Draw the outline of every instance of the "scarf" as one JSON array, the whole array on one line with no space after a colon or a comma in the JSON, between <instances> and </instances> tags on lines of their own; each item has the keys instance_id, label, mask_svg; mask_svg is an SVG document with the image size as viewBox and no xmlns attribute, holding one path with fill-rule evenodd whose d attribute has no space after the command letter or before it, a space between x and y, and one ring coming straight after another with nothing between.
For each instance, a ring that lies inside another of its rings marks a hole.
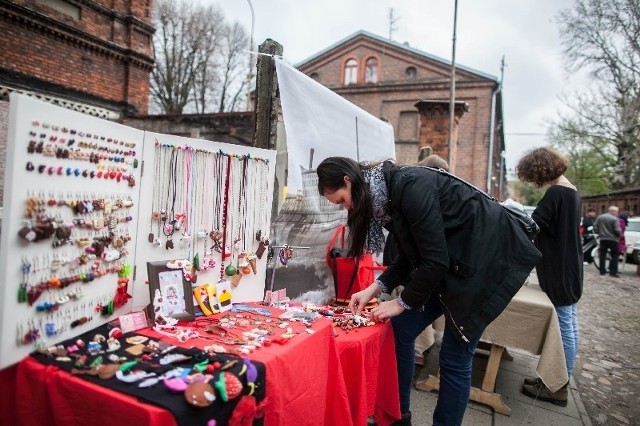
<instances>
[{"instance_id":1,"label":"scarf","mask_svg":"<svg viewBox=\"0 0 640 426\"><path fill-rule=\"evenodd\" d=\"M370 195L372 200L372 217L368 225L366 245L366 250L371 253L379 254L383 249L385 242L385 238L383 232L383 227L391 221L391 217L388 207L389 200L388 199L387 186L383 175L382 164L363 170L364 179L368 186Z\"/></svg>"}]
</instances>

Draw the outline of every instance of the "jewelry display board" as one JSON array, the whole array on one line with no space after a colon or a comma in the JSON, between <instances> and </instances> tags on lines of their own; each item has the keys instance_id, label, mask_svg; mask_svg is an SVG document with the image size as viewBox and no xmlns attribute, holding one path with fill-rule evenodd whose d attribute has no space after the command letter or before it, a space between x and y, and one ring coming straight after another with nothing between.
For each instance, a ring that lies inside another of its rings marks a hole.
<instances>
[{"instance_id":1,"label":"jewelry display board","mask_svg":"<svg viewBox=\"0 0 640 426\"><path fill-rule=\"evenodd\" d=\"M82 333L131 310L131 272L135 259L134 246L137 227L143 135L142 131L45 103L13 92L10 97L9 128L6 161L2 239L0 247L0 368L16 362L39 346L48 346Z\"/></svg>"},{"instance_id":2,"label":"jewelry display board","mask_svg":"<svg viewBox=\"0 0 640 426\"><path fill-rule=\"evenodd\" d=\"M229 306L231 294L233 302L259 301L263 299L266 276L266 247L270 225L276 151L214 142L149 132L144 133L144 171L141 181L140 207L136 246L137 272L133 295L134 309L145 307L150 301L148 285L141 285L146 279L146 262L166 261L171 268L182 269L193 289L202 290L206 287L221 306ZM220 294L215 295L215 287L220 287Z\"/></svg>"},{"instance_id":3,"label":"jewelry display board","mask_svg":"<svg viewBox=\"0 0 640 426\"><path fill-rule=\"evenodd\" d=\"M4 208L0 252L0 369L13 364L35 349L54 345L122 315L145 308L150 302L146 262L166 262L169 268L182 271L192 290L206 288L219 307L229 307L231 302L256 301L263 299L276 152L254 148L146 132L55 106L18 94L11 94L4 192Z\"/></svg>"}]
</instances>

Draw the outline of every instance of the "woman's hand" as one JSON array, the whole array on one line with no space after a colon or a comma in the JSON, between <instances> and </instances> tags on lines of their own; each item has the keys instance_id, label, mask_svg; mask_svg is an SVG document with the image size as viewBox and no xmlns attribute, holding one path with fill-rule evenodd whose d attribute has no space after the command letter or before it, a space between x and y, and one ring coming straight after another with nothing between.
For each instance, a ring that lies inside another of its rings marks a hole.
<instances>
[{"instance_id":1,"label":"woman's hand","mask_svg":"<svg viewBox=\"0 0 640 426\"><path fill-rule=\"evenodd\" d=\"M349 305L349 310L356 315L360 315L365 307L369 302L372 299L376 296L381 292L381 288L374 282L369 286L365 289L353 294L351 297Z\"/></svg>"},{"instance_id":2,"label":"woman's hand","mask_svg":"<svg viewBox=\"0 0 640 426\"><path fill-rule=\"evenodd\" d=\"M406 309L398 303L397 299L394 299L381 303L370 311L375 322L384 322L395 316L396 316L403 312Z\"/></svg>"}]
</instances>

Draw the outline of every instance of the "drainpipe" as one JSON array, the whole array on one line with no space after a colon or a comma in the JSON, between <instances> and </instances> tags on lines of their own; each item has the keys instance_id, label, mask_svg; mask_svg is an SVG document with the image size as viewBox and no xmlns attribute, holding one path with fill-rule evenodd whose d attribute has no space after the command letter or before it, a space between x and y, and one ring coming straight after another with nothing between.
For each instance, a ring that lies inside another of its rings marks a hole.
<instances>
[{"instance_id":1,"label":"drainpipe","mask_svg":"<svg viewBox=\"0 0 640 426\"><path fill-rule=\"evenodd\" d=\"M486 191L490 196L492 192L492 182L493 156L493 151L495 136L494 137L495 129L495 117L496 101L498 93L500 93L502 85L498 84L496 90L495 88L492 94L491 105L490 128L489 150L487 172L487 183L486 185L487 189Z\"/></svg>"}]
</instances>

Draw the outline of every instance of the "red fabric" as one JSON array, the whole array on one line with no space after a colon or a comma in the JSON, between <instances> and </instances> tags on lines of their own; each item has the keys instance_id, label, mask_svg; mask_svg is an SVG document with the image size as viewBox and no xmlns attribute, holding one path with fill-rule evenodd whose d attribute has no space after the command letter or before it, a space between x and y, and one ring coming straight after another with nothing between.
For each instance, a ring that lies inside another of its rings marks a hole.
<instances>
[{"instance_id":1,"label":"red fabric","mask_svg":"<svg viewBox=\"0 0 640 426\"><path fill-rule=\"evenodd\" d=\"M354 425L364 425L368 416L374 415L378 425L383 426L389 425L400 418L399 396L393 331L390 322L370 327L352 330L348 333L340 329L336 339L350 402L351 414Z\"/></svg>"},{"instance_id":2,"label":"red fabric","mask_svg":"<svg viewBox=\"0 0 640 426\"><path fill-rule=\"evenodd\" d=\"M374 281L374 272L373 258L371 254L367 253L358 259L346 256L345 241L345 224L339 225L327 246L326 255L326 262L333 275L336 299L341 301L350 299L353 293L360 291L367 287L370 283ZM334 246L341 237L340 251L340 256L331 255L335 253Z\"/></svg>"},{"instance_id":3,"label":"red fabric","mask_svg":"<svg viewBox=\"0 0 640 426\"><path fill-rule=\"evenodd\" d=\"M336 338L330 321L322 319L313 323L314 334L300 334L283 345L274 344L256 351L250 357L267 365L267 402L265 408L265 426L315 426L319 425L346 426L366 424L366 417L375 413L377 422L383 426L400 417L393 336L389 323L345 333L341 330ZM111 424L117 421L118 426L172 426L176 424L171 413L161 408L139 401L132 397L98 386L50 366L45 366L27 357L16 366L0 371L5 399L0 406L0 418L12 420L9 424L20 426L60 425L69 426L92 424ZM185 345L203 347L211 343L200 339L188 340ZM144 334L171 341L165 336L159 335L147 328Z\"/></svg>"},{"instance_id":4,"label":"red fabric","mask_svg":"<svg viewBox=\"0 0 640 426\"><path fill-rule=\"evenodd\" d=\"M27 356L17 367L16 399L17 403L16 426L84 426L88 424L103 425L116 423L120 426L165 425L176 425L171 413L159 407L139 402L134 398L90 383L52 366L45 366Z\"/></svg>"},{"instance_id":5,"label":"red fabric","mask_svg":"<svg viewBox=\"0 0 640 426\"><path fill-rule=\"evenodd\" d=\"M16 383L17 365L13 365L4 369L0 370L0 424L17 425L16 395L14 391L16 387Z\"/></svg>"}]
</instances>

